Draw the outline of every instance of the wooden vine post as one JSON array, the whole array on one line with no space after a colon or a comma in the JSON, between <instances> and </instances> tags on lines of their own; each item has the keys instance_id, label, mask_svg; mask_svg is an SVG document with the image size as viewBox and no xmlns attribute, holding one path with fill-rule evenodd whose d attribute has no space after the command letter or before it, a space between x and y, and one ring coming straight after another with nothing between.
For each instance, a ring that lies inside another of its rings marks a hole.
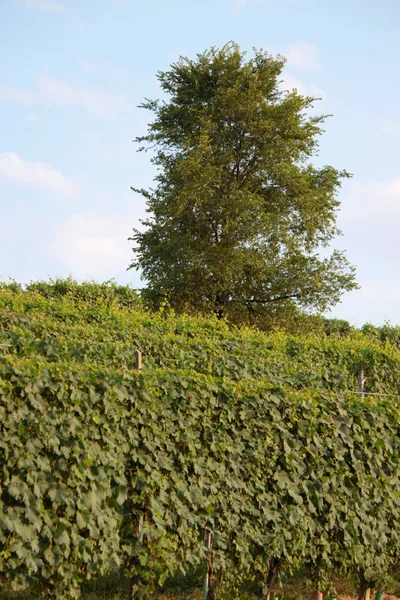
<instances>
[{"instance_id":1,"label":"wooden vine post","mask_svg":"<svg viewBox=\"0 0 400 600\"><path fill-rule=\"evenodd\" d=\"M205 576L204 585L204 600L209 600L214 597L214 593L212 581L213 570L212 567L212 536L210 530L205 531L207 550L207 568Z\"/></svg>"},{"instance_id":2,"label":"wooden vine post","mask_svg":"<svg viewBox=\"0 0 400 600\"><path fill-rule=\"evenodd\" d=\"M264 600L273 600L275 597L272 591L272 588L278 575L280 567L280 560L274 559L270 562L269 566L266 584L267 586L267 592Z\"/></svg>"},{"instance_id":3,"label":"wooden vine post","mask_svg":"<svg viewBox=\"0 0 400 600\"><path fill-rule=\"evenodd\" d=\"M128 585L128 591L129 599L133 600L141 583L140 574L130 578ZM135 350L135 361L133 367L133 369L138 371L142 370L142 352L139 350ZM141 545L143 542L142 526L143 516L139 520L138 525L136 531L136 535Z\"/></svg>"},{"instance_id":4,"label":"wooden vine post","mask_svg":"<svg viewBox=\"0 0 400 600\"><path fill-rule=\"evenodd\" d=\"M365 381L366 381L364 369L362 365L359 365L357 373L358 387L358 391L361 398L365 398ZM367 585L363 577L360 587L358 598L360 600L370 600L371 590Z\"/></svg>"},{"instance_id":5,"label":"wooden vine post","mask_svg":"<svg viewBox=\"0 0 400 600\"><path fill-rule=\"evenodd\" d=\"M142 370L142 352L138 350L136 350L135 353L135 358L134 369L139 371Z\"/></svg>"},{"instance_id":6,"label":"wooden vine post","mask_svg":"<svg viewBox=\"0 0 400 600\"><path fill-rule=\"evenodd\" d=\"M361 398L365 398L365 382L366 380L364 370L362 366L360 365L358 369L357 375L358 383L358 390Z\"/></svg>"},{"instance_id":7,"label":"wooden vine post","mask_svg":"<svg viewBox=\"0 0 400 600\"><path fill-rule=\"evenodd\" d=\"M369 582L365 579L363 571L360 576L360 585L358 593L357 600L370 600L371 589L369 586Z\"/></svg>"}]
</instances>

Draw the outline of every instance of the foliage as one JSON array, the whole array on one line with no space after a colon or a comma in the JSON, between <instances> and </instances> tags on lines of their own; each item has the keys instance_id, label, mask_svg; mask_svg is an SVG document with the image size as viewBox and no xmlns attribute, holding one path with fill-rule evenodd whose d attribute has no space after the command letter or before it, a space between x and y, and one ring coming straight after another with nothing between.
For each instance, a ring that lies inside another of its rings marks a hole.
<instances>
[{"instance_id":1,"label":"foliage","mask_svg":"<svg viewBox=\"0 0 400 600\"><path fill-rule=\"evenodd\" d=\"M193 310L227 317L231 322L256 324L267 329L276 321L283 325L297 316L299 307L319 311L336 304L342 292L356 287L353 270L342 252L335 251L325 259L317 253L322 246L327 246L338 233L335 221L339 203L336 197L342 181L349 174L329 166L317 168L310 163L316 152L324 116L309 116L314 98L280 90L280 77L285 60L281 57L274 58L263 51L257 51L249 61L233 42L220 50L214 48L192 60L181 58L168 71L157 74L162 89L169 97L169 101L147 101L141 106L155 115L146 136L137 139L142 149L156 149L152 161L159 169L156 189L138 190L146 199L151 218L145 222L145 231L134 230L136 260L130 266L140 267L148 285L144 295L156 307L166 299L179 312Z\"/></svg>"},{"instance_id":2,"label":"foliage","mask_svg":"<svg viewBox=\"0 0 400 600\"><path fill-rule=\"evenodd\" d=\"M112 280L101 283L97 283L93 281L86 281L79 283L70 277L66 279L57 278L46 281L38 281L29 283L26 287L27 291L38 293L46 298L60 298L67 296L73 301L78 303L103 304L108 304L112 303L125 308L136 308L139 303L137 292L128 285L123 286L118 284Z\"/></svg>"},{"instance_id":3,"label":"foliage","mask_svg":"<svg viewBox=\"0 0 400 600\"><path fill-rule=\"evenodd\" d=\"M326 335L331 336L335 336L346 337L350 335L354 330L348 321L340 319L334 318L325 318L322 320L323 326L323 330Z\"/></svg>"},{"instance_id":4,"label":"foliage","mask_svg":"<svg viewBox=\"0 0 400 600\"><path fill-rule=\"evenodd\" d=\"M13 589L24 589L30 581L40 577L50 597L63 597L68 592L71 597L79 597L79 580L103 572L119 549L119 515L113 506L118 500L118 485L125 482L123 464L115 448L114 431L114 413L116 409L111 397L101 397L95 409L96 397L91 389L74 386L79 373L69 371L65 374L60 366L50 369L41 362L6 359L0 364L1 380L1 396L0 415L1 421L0 462L2 469L0 524L1 550L0 571L13 580Z\"/></svg>"},{"instance_id":5,"label":"foliage","mask_svg":"<svg viewBox=\"0 0 400 600\"><path fill-rule=\"evenodd\" d=\"M397 348L400 348L400 326L392 326L388 323L385 323L382 327L377 327L371 324L367 323L362 327L362 331L364 335L373 339L378 340L384 343L388 342L391 345Z\"/></svg>"},{"instance_id":6,"label":"foliage","mask_svg":"<svg viewBox=\"0 0 400 600\"><path fill-rule=\"evenodd\" d=\"M265 595L273 568L289 573L303 566L327 590L333 574L362 575L372 586L390 576L398 561L400 522L399 405L397 399L375 396L360 398L356 393L356 366L363 363L369 393L398 394L400 355L395 347L355 331L348 337L299 337L228 327L223 321L165 314L152 314L113 302L96 302L89 286L61 295L58 288L26 291L2 286L0 297L0 572L17 590L31 586L48 598L77 598L82 583L120 566L131 580L131 589L136 596L148 595L159 582L179 571L203 569L207 553L203 531L212 531L212 569L221 594L240 588L243 582L253 582L254 588ZM144 369L140 374L132 369L135 348L144 350Z\"/></svg>"}]
</instances>

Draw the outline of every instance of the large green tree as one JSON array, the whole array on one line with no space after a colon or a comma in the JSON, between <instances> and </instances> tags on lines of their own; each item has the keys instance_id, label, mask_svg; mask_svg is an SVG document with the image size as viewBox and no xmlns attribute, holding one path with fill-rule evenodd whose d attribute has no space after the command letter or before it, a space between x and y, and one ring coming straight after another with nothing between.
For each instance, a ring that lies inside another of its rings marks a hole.
<instances>
[{"instance_id":1,"label":"large green tree","mask_svg":"<svg viewBox=\"0 0 400 600\"><path fill-rule=\"evenodd\" d=\"M281 321L300 310L322 311L337 303L342 293L355 287L354 270L341 252L324 250L323 259L319 253L339 232L336 226L337 195L342 179L349 174L329 166L318 168L310 164L318 149L318 139L325 116L314 116L310 110L315 99L292 92L282 91L280 77L286 60L257 50L249 61L236 44L232 43L219 50L213 48L191 60L181 57L168 71L159 73L158 78L167 100L147 100L141 105L155 115L146 135L136 139L142 150L153 149L152 161L158 168L155 190L135 190L145 196L150 216L143 231L134 230L135 256L130 268L140 268L148 286L143 293L156 306L165 298L174 309L212 312L236 322L268 323L272 319Z\"/></svg>"}]
</instances>

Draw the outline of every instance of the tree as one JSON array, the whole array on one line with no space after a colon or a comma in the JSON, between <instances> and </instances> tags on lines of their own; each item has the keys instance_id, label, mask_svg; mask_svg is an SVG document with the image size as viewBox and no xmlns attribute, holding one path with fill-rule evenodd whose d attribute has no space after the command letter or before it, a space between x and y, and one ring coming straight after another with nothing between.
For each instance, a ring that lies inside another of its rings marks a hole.
<instances>
[{"instance_id":1,"label":"tree","mask_svg":"<svg viewBox=\"0 0 400 600\"><path fill-rule=\"evenodd\" d=\"M135 258L129 268L141 268L143 278L149 283L143 294L155 307L165 300L178 311L213 312L232 321L264 324L271 320L284 320L305 310L322 311L337 303L343 291L356 288L354 271L342 252L334 251L324 259L317 253L339 233L336 226L337 195L342 179L350 175L329 166L315 168L309 160L318 152L318 137L326 116L313 116L308 112L316 99L281 90L279 79L286 59L255 50L252 58L247 60L237 44L231 43L219 50L214 48L191 60L181 57L169 70L158 74L161 87L169 97L169 101L147 100L140 106L151 111L155 117L145 136L136 138L141 150L154 149L152 161L158 168L157 187L149 190L131 188L145 196L151 217L144 221L145 231L134 230Z\"/></svg>"}]
</instances>

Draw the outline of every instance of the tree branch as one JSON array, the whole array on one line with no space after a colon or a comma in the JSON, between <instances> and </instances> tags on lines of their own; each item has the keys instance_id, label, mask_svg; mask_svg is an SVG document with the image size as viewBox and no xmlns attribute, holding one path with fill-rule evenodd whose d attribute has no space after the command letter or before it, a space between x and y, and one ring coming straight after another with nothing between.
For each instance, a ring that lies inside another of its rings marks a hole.
<instances>
[{"instance_id":1,"label":"tree branch","mask_svg":"<svg viewBox=\"0 0 400 600\"><path fill-rule=\"evenodd\" d=\"M252 304L265 304L279 301L287 299L298 299L302 296L299 292L294 294L288 294L280 296L274 298L264 299L255 299L239 300L235 300L233 301L238 302L247 305L251 303Z\"/></svg>"}]
</instances>

